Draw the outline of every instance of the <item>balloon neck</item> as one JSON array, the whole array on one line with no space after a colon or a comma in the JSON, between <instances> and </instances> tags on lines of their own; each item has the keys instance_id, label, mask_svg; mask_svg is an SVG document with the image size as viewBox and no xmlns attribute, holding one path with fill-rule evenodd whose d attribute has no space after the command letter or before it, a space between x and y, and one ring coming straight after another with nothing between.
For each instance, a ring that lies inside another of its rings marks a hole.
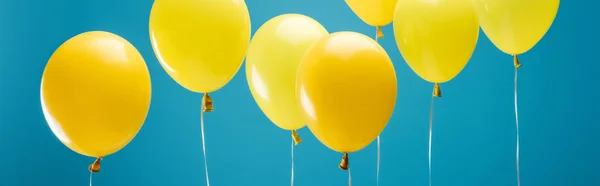
<instances>
[{"instance_id":1,"label":"balloon neck","mask_svg":"<svg viewBox=\"0 0 600 186\"><path fill-rule=\"evenodd\" d=\"M344 153L343 157L342 158L340 165L339 163L339 168L343 170L348 170L349 166L349 164L348 153Z\"/></svg>"},{"instance_id":2,"label":"balloon neck","mask_svg":"<svg viewBox=\"0 0 600 186\"><path fill-rule=\"evenodd\" d=\"M431 94L435 97L440 97L442 96L441 89L439 83L435 83L434 85L433 94Z\"/></svg>"},{"instance_id":3,"label":"balloon neck","mask_svg":"<svg viewBox=\"0 0 600 186\"><path fill-rule=\"evenodd\" d=\"M205 112L212 112L213 110L213 103L211 98L208 93L205 93L202 100L202 111Z\"/></svg>"},{"instance_id":4,"label":"balloon neck","mask_svg":"<svg viewBox=\"0 0 600 186\"><path fill-rule=\"evenodd\" d=\"M292 138L295 144L296 145L300 144L302 141L302 140L299 135L295 130L292 130Z\"/></svg>"},{"instance_id":5,"label":"balloon neck","mask_svg":"<svg viewBox=\"0 0 600 186\"><path fill-rule=\"evenodd\" d=\"M102 157L98 157L88 168L90 172L95 173L99 172L100 170L101 161Z\"/></svg>"},{"instance_id":6,"label":"balloon neck","mask_svg":"<svg viewBox=\"0 0 600 186\"><path fill-rule=\"evenodd\" d=\"M517 55L514 55L514 64L515 68L517 68L521 67L521 63L520 63Z\"/></svg>"},{"instance_id":7,"label":"balloon neck","mask_svg":"<svg viewBox=\"0 0 600 186\"><path fill-rule=\"evenodd\" d=\"M376 36L379 40L379 38L383 38L384 36L383 31L382 31L380 26L376 26L377 34L376 32Z\"/></svg>"}]
</instances>

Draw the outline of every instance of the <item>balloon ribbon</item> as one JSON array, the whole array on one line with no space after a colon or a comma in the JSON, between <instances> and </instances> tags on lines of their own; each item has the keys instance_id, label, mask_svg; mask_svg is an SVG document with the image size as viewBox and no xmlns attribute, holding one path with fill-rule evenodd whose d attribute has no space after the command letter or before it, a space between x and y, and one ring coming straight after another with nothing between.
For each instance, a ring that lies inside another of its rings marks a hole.
<instances>
[{"instance_id":1,"label":"balloon ribbon","mask_svg":"<svg viewBox=\"0 0 600 186\"><path fill-rule=\"evenodd\" d=\"M210 186L208 171L207 161L206 148L205 140L204 123L204 113L207 112L212 112L213 110L213 105L212 100L208 94L209 93L205 93L202 100L201 118L201 129L202 147L204 159L204 164L206 179L207 186Z\"/></svg>"},{"instance_id":2,"label":"balloon ribbon","mask_svg":"<svg viewBox=\"0 0 600 186\"><path fill-rule=\"evenodd\" d=\"M341 162L338 166L339 168L343 170L347 170L348 172L348 182L349 186L353 185L351 183L351 173L349 169L349 164L348 153L344 153L343 157L342 158Z\"/></svg>"},{"instance_id":3,"label":"balloon ribbon","mask_svg":"<svg viewBox=\"0 0 600 186\"><path fill-rule=\"evenodd\" d=\"M301 143L302 141L298 133L294 130L292 130L292 139L295 145L297 145Z\"/></svg>"},{"instance_id":4,"label":"balloon ribbon","mask_svg":"<svg viewBox=\"0 0 600 186\"><path fill-rule=\"evenodd\" d=\"M429 134L428 153L428 168L429 186L433 185L432 184L432 171L431 167L432 141L433 118L434 104L434 98L437 97L441 97L441 91L440 87L438 83L435 83L434 86L432 95L430 108L429 125Z\"/></svg>"},{"instance_id":5,"label":"balloon ribbon","mask_svg":"<svg viewBox=\"0 0 600 186\"><path fill-rule=\"evenodd\" d=\"M384 35L380 27L381 26L376 26L376 38L383 38L384 36Z\"/></svg>"},{"instance_id":6,"label":"balloon ribbon","mask_svg":"<svg viewBox=\"0 0 600 186\"><path fill-rule=\"evenodd\" d=\"M376 186L379 186L379 182L380 166L381 158L380 153L381 155L380 135L378 135L377 138L377 155L376 180ZM378 42L378 39L383 37L384 36L380 26L376 26L376 34L375 41Z\"/></svg>"},{"instance_id":7,"label":"balloon ribbon","mask_svg":"<svg viewBox=\"0 0 600 186\"><path fill-rule=\"evenodd\" d=\"M102 157L98 157L91 165L89 165L88 169L90 172L89 181L89 185L92 186L92 181L93 173L96 173L100 171L100 169L101 161Z\"/></svg>"},{"instance_id":8,"label":"balloon ribbon","mask_svg":"<svg viewBox=\"0 0 600 186\"><path fill-rule=\"evenodd\" d=\"M520 143L519 124L517 94L517 69L522 66L518 59L517 55L514 55L514 67L515 65L514 72L514 103L516 130L516 164L517 182L517 186L521 186L520 171L520 164L519 160L520 154Z\"/></svg>"},{"instance_id":9,"label":"balloon ribbon","mask_svg":"<svg viewBox=\"0 0 600 186\"><path fill-rule=\"evenodd\" d=\"M291 186L294 186L294 176L295 178L294 171L294 146L299 144L303 141L300 138L300 137L296 131L294 130L292 130L292 139L291 156Z\"/></svg>"},{"instance_id":10,"label":"balloon ribbon","mask_svg":"<svg viewBox=\"0 0 600 186\"><path fill-rule=\"evenodd\" d=\"M348 185L351 186L352 186L352 179L351 172L348 168Z\"/></svg>"}]
</instances>

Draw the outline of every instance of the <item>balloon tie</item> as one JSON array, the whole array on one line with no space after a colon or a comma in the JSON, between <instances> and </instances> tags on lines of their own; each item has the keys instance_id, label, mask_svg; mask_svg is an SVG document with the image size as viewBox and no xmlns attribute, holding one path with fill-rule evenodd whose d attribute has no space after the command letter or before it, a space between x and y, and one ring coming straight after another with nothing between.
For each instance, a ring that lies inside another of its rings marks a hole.
<instances>
[{"instance_id":1,"label":"balloon tie","mask_svg":"<svg viewBox=\"0 0 600 186\"><path fill-rule=\"evenodd\" d=\"M343 170L348 170L349 168L349 166L348 153L344 153L343 157L342 158L341 162L338 167Z\"/></svg>"},{"instance_id":2,"label":"balloon tie","mask_svg":"<svg viewBox=\"0 0 600 186\"><path fill-rule=\"evenodd\" d=\"M204 122L204 113L213 111L212 102L212 100L208 94L209 93L205 93L203 98L202 101L202 107L200 116L201 124L201 129L202 147L204 160L204 164L206 180L207 186L210 186L208 170L207 162L206 147L205 141Z\"/></svg>"},{"instance_id":3,"label":"balloon tie","mask_svg":"<svg viewBox=\"0 0 600 186\"><path fill-rule=\"evenodd\" d=\"M439 83L435 83L434 85L433 96L436 97L441 97L442 95L441 89Z\"/></svg>"},{"instance_id":4,"label":"balloon tie","mask_svg":"<svg viewBox=\"0 0 600 186\"><path fill-rule=\"evenodd\" d=\"M295 176L294 171L294 151L295 145L297 145L298 144L295 139L292 140L291 151L291 186L294 186L294 180Z\"/></svg>"},{"instance_id":5,"label":"balloon tie","mask_svg":"<svg viewBox=\"0 0 600 186\"><path fill-rule=\"evenodd\" d=\"M205 112L212 112L213 110L213 103L211 98L208 93L205 93L202 100L203 104L203 106L202 111Z\"/></svg>"},{"instance_id":6,"label":"balloon tie","mask_svg":"<svg viewBox=\"0 0 600 186\"><path fill-rule=\"evenodd\" d=\"M521 63L520 63L518 58L517 55L514 55L514 65L516 69L521 67L522 66Z\"/></svg>"},{"instance_id":7,"label":"balloon tie","mask_svg":"<svg viewBox=\"0 0 600 186\"><path fill-rule=\"evenodd\" d=\"M292 130L292 138L294 142L295 145L297 145L301 143L302 141L302 140L299 135L295 130Z\"/></svg>"},{"instance_id":8,"label":"balloon tie","mask_svg":"<svg viewBox=\"0 0 600 186\"><path fill-rule=\"evenodd\" d=\"M376 37L377 39L385 37L384 36L383 31L382 31L380 26L376 26L376 32L377 30L376 35Z\"/></svg>"},{"instance_id":9,"label":"balloon tie","mask_svg":"<svg viewBox=\"0 0 600 186\"><path fill-rule=\"evenodd\" d=\"M90 171L89 182L90 186L92 186L92 181L93 173L96 173L100 171L100 168L102 157L98 157L93 163L88 166L88 170Z\"/></svg>"},{"instance_id":10,"label":"balloon tie","mask_svg":"<svg viewBox=\"0 0 600 186\"><path fill-rule=\"evenodd\" d=\"M515 65L514 74L514 107L515 113L516 133L516 164L517 182L517 186L521 186L520 171L520 164L519 160L520 154L520 143L519 122L518 110L517 91L517 70L520 65L516 66ZM515 54L515 60L517 61L515 64L519 63Z\"/></svg>"},{"instance_id":11,"label":"balloon tie","mask_svg":"<svg viewBox=\"0 0 600 186\"><path fill-rule=\"evenodd\" d=\"M428 151L428 172L429 186L433 185L432 184L432 162L432 139L433 119L434 105L434 101L435 97L441 97L441 91L439 90L439 86L437 82L434 86L434 89L432 95L430 107L429 124L429 132Z\"/></svg>"},{"instance_id":12,"label":"balloon tie","mask_svg":"<svg viewBox=\"0 0 600 186\"><path fill-rule=\"evenodd\" d=\"M100 171L100 168L102 157L98 157L90 166L89 164L88 170L93 173L96 173Z\"/></svg>"}]
</instances>

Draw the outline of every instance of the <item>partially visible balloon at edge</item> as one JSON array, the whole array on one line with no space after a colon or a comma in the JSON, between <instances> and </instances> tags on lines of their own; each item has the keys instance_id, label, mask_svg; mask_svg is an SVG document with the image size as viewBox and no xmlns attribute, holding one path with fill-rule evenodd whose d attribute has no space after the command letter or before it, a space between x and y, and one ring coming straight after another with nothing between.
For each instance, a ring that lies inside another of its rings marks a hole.
<instances>
[{"instance_id":1,"label":"partially visible balloon at edge","mask_svg":"<svg viewBox=\"0 0 600 186\"><path fill-rule=\"evenodd\" d=\"M143 58L134 46L123 38L112 33L101 31L84 32L64 42L53 54L48 62L43 73L40 90L41 105L46 120L51 130L60 141L72 150L80 154L93 157L102 157L115 153L127 145L136 135L142 126L149 110L151 98L151 83L149 71Z\"/></svg>"},{"instance_id":2,"label":"partially visible balloon at edge","mask_svg":"<svg viewBox=\"0 0 600 186\"><path fill-rule=\"evenodd\" d=\"M346 3L357 16L364 22L372 26L384 26L391 23L394 15L394 11L396 4L398 0L345 0Z\"/></svg>"},{"instance_id":3,"label":"partially visible balloon at edge","mask_svg":"<svg viewBox=\"0 0 600 186\"><path fill-rule=\"evenodd\" d=\"M518 55L527 52L539 42L550 28L557 14L559 8L560 0L474 0L479 16L481 27L486 36L493 42L496 47L507 54Z\"/></svg>"},{"instance_id":4,"label":"partially visible balloon at edge","mask_svg":"<svg viewBox=\"0 0 600 186\"><path fill-rule=\"evenodd\" d=\"M478 40L479 32L479 27L477 13L471 0L434 1L412 0L402 0L398 2L393 24L394 33L397 45L400 52L405 61L414 72L424 80L434 83L443 83L449 81L459 74L469 61L475 49Z\"/></svg>"},{"instance_id":5,"label":"partially visible balloon at edge","mask_svg":"<svg viewBox=\"0 0 600 186\"><path fill-rule=\"evenodd\" d=\"M191 91L201 93L207 93L215 91L226 85L234 76L242 65L250 38L250 16L244 0L228 0L224 1L206 0L155 0L150 15L149 28L152 46L160 64L171 77L182 86Z\"/></svg>"},{"instance_id":6,"label":"partially visible balloon at edge","mask_svg":"<svg viewBox=\"0 0 600 186\"><path fill-rule=\"evenodd\" d=\"M312 44L328 34L327 30L317 21L307 16L298 14L284 14L272 18L262 25L254 35L250 43L246 59L246 75L249 87L253 97L260 108L271 121L279 127L286 130L296 130L305 126L295 95L296 73L303 56Z\"/></svg>"}]
</instances>

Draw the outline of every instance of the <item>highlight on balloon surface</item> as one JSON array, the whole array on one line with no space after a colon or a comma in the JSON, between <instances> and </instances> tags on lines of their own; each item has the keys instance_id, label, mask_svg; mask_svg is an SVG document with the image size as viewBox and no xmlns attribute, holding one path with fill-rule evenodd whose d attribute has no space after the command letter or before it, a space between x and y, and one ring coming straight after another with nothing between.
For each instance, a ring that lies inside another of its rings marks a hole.
<instances>
[{"instance_id":1,"label":"highlight on balloon surface","mask_svg":"<svg viewBox=\"0 0 600 186\"><path fill-rule=\"evenodd\" d=\"M250 39L250 18L247 6L244 0L217 1L213 0L155 0L150 15L149 29L152 46L155 54L164 70L179 84L190 91L204 94L200 116L201 120L203 151L207 185L210 185L208 174L208 167L206 163L206 150L204 136L204 113L213 111L213 103L209 94L225 86L234 76L242 65Z\"/></svg>"},{"instance_id":2,"label":"highlight on balloon surface","mask_svg":"<svg viewBox=\"0 0 600 186\"><path fill-rule=\"evenodd\" d=\"M520 164L519 160L520 154L520 143L518 105L517 96L517 69L522 66L517 56L529 51L532 48L542 39L553 23L559 8L560 0L529 0L525 1L517 0L474 0L483 32L498 49L505 53L513 56L514 72L514 102L516 133L516 162L517 186L521 186Z\"/></svg>"},{"instance_id":3,"label":"highlight on balloon surface","mask_svg":"<svg viewBox=\"0 0 600 186\"><path fill-rule=\"evenodd\" d=\"M397 46L405 61L414 72L423 79L434 84L431 101L429 124L429 183L431 186L431 156L433 133L433 115L434 97L441 97L440 84L449 81L459 74L469 61L475 49L479 34L479 24L476 10L471 0L437 1L407 0L402 0L397 2L393 23L393 27Z\"/></svg>"},{"instance_id":4,"label":"highlight on balloon surface","mask_svg":"<svg viewBox=\"0 0 600 186\"><path fill-rule=\"evenodd\" d=\"M380 27L385 26L391 23L393 19L395 7L398 0L345 0L346 3L357 16L364 22L369 25L376 27L377 32L376 37L381 39L384 35Z\"/></svg>"},{"instance_id":5,"label":"highlight on balloon surface","mask_svg":"<svg viewBox=\"0 0 600 186\"><path fill-rule=\"evenodd\" d=\"M245 67L247 81L253 97L259 107L272 122L279 127L285 130L290 130L292 134L292 186L294 183L294 170L293 166L294 146L299 144L302 141L296 131L304 127L305 123L301 115L300 108L295 95L296 74L302 59L307 50L317 41L328 34L327 30L317 21L307 16L299 14L283 14L270 19L259 28L254 35L250 43L247 54Z\"/></svg>"},{"instance_id":6,"label":"highlight on balloon surface","mask_svg":"<svg viewBox=\"0 0 600 186\"><path fill-rule=\"evenodd\" d=\"M49 59L42 76L40 91L41 105L46 120L51 130L62 143L73 151L83 155L97 158L95 162L89 166L91 183L91 174L100 171L100 159L118 151L127 145L136 135L143 125L149 109L151 98L151 82L149 72L144 59L134 46L123 38L110 32L100 31L90 31L78 35L71 38L58 47Z\"/></svg>"},{"instance_id":7,"label":"highlight on balloon surface","mask_svg":"<svg viewBox=\"0 0 600 186\"><path fill-rule=\"evenodd\" d=\"M362 34L354 32L337 32L324 37L318 41L308 50L300 64L297 76L296 95L300 105L302 116L306 122L308 127L318 140L330 149L344 154L340 168L344 170L349 170L348 154L362 149L372 142L384 129L390 119L395 106L397 93L397 82L395 70L390 58L384 49L372 39Z\"/></svg>"}]
</instances>

